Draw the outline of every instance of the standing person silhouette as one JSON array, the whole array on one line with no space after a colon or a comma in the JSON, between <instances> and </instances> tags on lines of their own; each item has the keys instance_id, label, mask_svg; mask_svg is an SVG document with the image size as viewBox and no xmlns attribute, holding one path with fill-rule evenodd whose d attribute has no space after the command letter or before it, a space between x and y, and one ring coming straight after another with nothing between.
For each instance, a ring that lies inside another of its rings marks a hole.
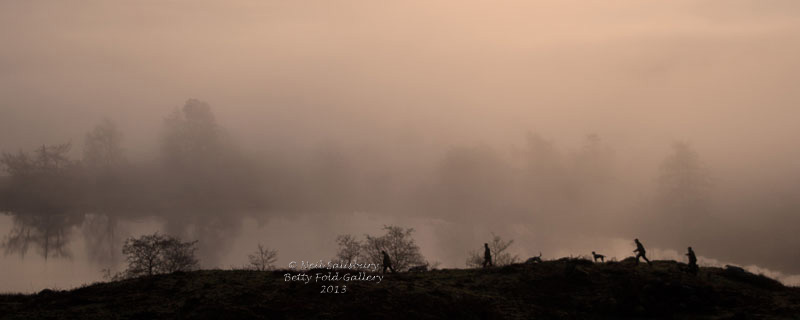
<instances>
[{"instance_id":1,"label":"standing person silhouette","mask_svg":"<svg viewBox=\"0 0 800 320\"><path fill-rule=\"evenodd\" d=\"M688 266L689 268L689 272L693 274L696 274L699 270L699 268L697 264L697 259L692 247L688 247L688 253L685 255L688 256L689 262Z\"/></svg>"},{"instance_id":2,"label":"standing person silhouette","mask_svg":"<svg viewBox=\"0 0 800 320\"><path fill-rule=\"evenodd\" d=\"M392 273L396 273L392 266L391 261L389 256L386 252L382 250L381 252L383 256L383 273L385 274L387 269L389 269Z\"/></svg>"},{"instance_id":3,"label":"standing person silhouette","mask_svg":"<svg viewBox=\"0 0 800 320\"><path fill-rule=\"evenodd\" d=\"M640 259L640 257L644 259L648 264L648 265L652 265L651 264L650 260L646 257L646 251L642 244L641 243L638 238L634 240L636 244L637 248L637 249L632 252L637 253L636 257L637 261L637 265L639 263Z\"/></svg>"},{"instance_id":4,"label":"standing person silhouette","mask_svg":"<svg viewBox=\"0 0 800 320\"><path fill-rule=\"evenodd\" d=\"M486 268L488 264L488 266L492 266L492 260L491 251L488 246L488 242L483 245L485 246L484 257L483 267Z\"/></svg>"}]
</instances>

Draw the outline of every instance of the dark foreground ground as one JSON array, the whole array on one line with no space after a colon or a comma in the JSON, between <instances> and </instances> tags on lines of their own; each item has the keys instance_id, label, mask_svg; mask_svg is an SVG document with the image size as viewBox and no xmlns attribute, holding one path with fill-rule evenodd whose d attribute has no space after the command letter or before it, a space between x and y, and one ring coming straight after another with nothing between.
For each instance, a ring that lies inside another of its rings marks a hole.
<instances>
[{"instance_id":1,"label":"dark foreground ground","mask_svg":"<svg viewBox=\"0 0 800 320\"><path fill-rule=\"evenodd\" d=\"M0 319L142 319L157 318L226 319L249 318L282 319L309 318L439 319L444 318L471 319L624 318L800 319L800 288L785 287L774 280L735 269L703 268L697 277L682 271L685 265L670 261L656 261L652 267L628 262L597 264L584 260L564 259L529 265L515 265L487 270L443 270L389 275L381 282L337 282L315 283L285 282L284 271L267 272L210 270L174 274L92 285L68 291L45 291L32 295L0 295ZM347 286L346 293L320 293L324 284ZM319 272L326 274L330 270L313 270L312 274Z\"/></svg>"}]
</instances>

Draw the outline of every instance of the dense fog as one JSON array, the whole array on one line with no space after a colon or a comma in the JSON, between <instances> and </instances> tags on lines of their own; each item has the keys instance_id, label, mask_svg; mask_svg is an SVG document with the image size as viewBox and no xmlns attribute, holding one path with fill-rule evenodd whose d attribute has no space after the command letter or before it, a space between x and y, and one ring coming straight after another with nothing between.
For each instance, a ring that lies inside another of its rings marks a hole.
<instances>
[{"instance_id":1,"label":"dense fog","mask_svg":"<svg viewBox=\"0 0 800 320\"><path fill-rule=\"evenodd\" d=\"M47 287L70 287L101 279L102 268L119 268L124 238L157 230L198 242L200 263L205 269L239 266L259 243L279 251L278 262L333 258L337 234L377 234L385 223L411 227L426 260L463 269L469 251L480 249L494 234L516 240L510 250L523 257L541 254L547 259L601 252L620 260L633 254L633 238L640 238L655 259L682 259L687 246L693 246L703 265L739 264L797 285L800 281L800 240L795 229L800 223L800 90L800 3L793 1L512 1L496 2L474 1L234 1L41 1L0 1L0 228L2 243L0 291L35 291Z\"/></svg>"}]
</instances>

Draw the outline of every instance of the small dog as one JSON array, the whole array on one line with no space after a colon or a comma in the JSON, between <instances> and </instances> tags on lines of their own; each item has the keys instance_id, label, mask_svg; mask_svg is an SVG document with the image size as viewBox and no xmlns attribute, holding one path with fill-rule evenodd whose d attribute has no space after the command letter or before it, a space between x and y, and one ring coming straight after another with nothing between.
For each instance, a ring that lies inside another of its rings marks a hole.
<instances>
[{"instance_id":1,"label":"small dog","mask_svg":"<svg viewBox=\"0 0 800 320\"><path fill-rule=\"evenodd\" d=\"M526 264L539 263L543 262L542 261L541 259L542 253L540 252L539 256L535 256L530 258L525 261Z\"/></svg>"},{"instance_id":2,"label":"small dog","mask_svg":"<svg viewBox=\"0 0 800 320\"><path fill-rule=\"evenodd\" d=\"M601 262L605 262L604 261L605 256L601 254L597 254L593 251L592 252L593 257L595 263L596 261L597 263L598 258Z\"/></svg>"},{"instance_id":3,"label":"small dog","mask_svg":"<svg viewBox=\"0 0 800 320\"><path fill-rule=\"evenodd\" d=\"M421 265L410 267L408 270L408 272L412 273L413 272L424 272L428 271L428 266L427 264L425 265Z\"/></svg>"}]
</instances>

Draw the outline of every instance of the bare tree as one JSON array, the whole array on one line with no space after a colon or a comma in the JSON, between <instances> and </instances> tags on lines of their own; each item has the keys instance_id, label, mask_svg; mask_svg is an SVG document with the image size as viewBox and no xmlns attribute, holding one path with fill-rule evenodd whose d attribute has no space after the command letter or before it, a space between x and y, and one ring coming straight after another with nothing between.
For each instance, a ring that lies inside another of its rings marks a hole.
<instances>
[{"instance_id":1,"label":"bare tree","mask_svg":"<svg viewBox=\"0 0 800 320\"><path fill-rule=\"evenodd\" d=\"M144 235L138 238L130 238L126 240L122 251L128 263L128 267L125 272L128 276L133 277L144 275L153 275L157 273L162 255L164 236L156 233L152 235Z\"/></svg>"},{"instance_id":2,"label":"bare tree","mask_svg":"<svg viewBox=\"0 0 800 320\"><path fill-rule=\"evenodd\" d=\"M123 151L121 146L122 134L117 128L114 122L108 119L104 119L102 123L98 125L86 135L84 142L84 151L83 162L88 166L98 168L112 168L124 161Z\"/></svg>"},{"instance_id":3,"label":"bare tree","mask_svg":"<svg viewBox=\"0 0 800 320\"><path fill-rule=\"evenodd\" d=\"M419 249L411 235L415 229L411 228L405 228L392 225L382 227L387 233L381 236L374 236L366 235L366 240L363 247L363 253L368 261L382 266L383 257L381 251L385 251L389 254L393 267L399 271L407 270L411 266L424 264L425 261Z\"/></svg>"},{"instance_id":4,"label":"bare tree","mask_svg":"<svg viewBox=\"0 0 800 320\"><path fill-rule=\"evenodd\" d=\"M658 200L664 208L671 210L677 214L692 217L706 213L708 207L711 182L707 167L701 162L698 154L688 143L678 142L673 145L673 152L662 162L658 179Z\"/></svg>"},{"instance_id":5,"label":"bare tree","mask_svg":"<svg viewBox=\"0 0 800 320\"><path fill-rule=\"evenodd\" d=\"M263 246L259 243L257 251L252 254L248 254L249 262L249 268L255 270L260 271L264 271L273 269L274 265L277 260L277 250L270 249Z\"/></svg>"},{"instance_id":6,"label":"bare tree","mask_svg":"<svg viewBox=\"0 0 800 320\"><path fill-rule=\"evenodd\" d=\"M128 266L124 273L124 278L129 278L141 276L151 276L156 274L167 273L178 271L190 271L197 268L198 262L194 255L196 248L197 241L187 242L183 242L176 238L166 235L155 233L151 235L144 235L138 238L131 238L127 239L123 247L123 252L128 262Z\"/></svg>"},{"instance_id":7,"label":"bare tree","mask_svg":"<svg viewBox=\"0 0 800 320\"><path fill-rule=\"evenodd\" d=\"M124 168L125 160L124 152L122 148L122 134L117 128L115 123L106 118L85 135L82 162L86 171L88 207L82 230L86 245L88 255L91 260L106 264L116 265L121 241L118 235L118 218L125 206L126 200L131 192L123 187L126 173Z\"/></svg>"},{"instance_id":8,"label":"bare tree","mask_svg":"<svg viewBox=\"0 0 800 320\"><path fill-rule=\"evenodd\" d=\"M236 233L240 225L236 220L241 218L244 212L249 212L263 203L257 165L242 154L234 141L216 121L209 104L191 98L183 106L165 119L160 140L160 151L161 165L156 168L158 191L151 194L153 206L171 213L165 216L165 232L177 235L191 234L205 244L197 252L205 261L218 264L222 249L233 244L230 235Z\"/></svg>"},{"instance_id":9,"label":"bare tree","mask_svg":"<svg viewBox=\"0 0 800 320\"><path fill-rule=\"evenodd\" d=\"M361 258L362 242L358 240L355 236L351 235L339 235L336 240L339 246L336 258L341 261L345 261L349 263L359 260Z\"/></svg>"},{"instance_id":10,"label":"bare tree","mask_svg":"<svg viewBox=\"0 0 800 320\"><path fill-rule=\"evenodd\" d=\"M198 242L197 240L189 242L181 242L179 239L171 237L167 237L163 251L163 263L161 267L161 273L170 273L178 271L190 271L196 269L198 266L198 261L195 257L196 245Z\"/></svg>"},{"instance_id":11,"label":"bare tree","mask_svg":"<svg viewBox=\"0 0 800 320\"><path fill-rule=\"evenodd\" d=\"M689 241L694 239L703 232L704 226L714 225L714 217L710 214L712 207L711 196L712 186L709 168L702 162L698 153L688 143L678 142L672 146L672 152L662 162L658 179L658 187L655 200L655 217L648 217L648 224L657 223L660 227L652 233L652 238L659 243L675 246L681 245L679 241Z\"/></svg>"},{"instance_id":12,"label":"bare tree","mask_svg":"<svg viewBox=\"0 0 800 320\"><path fill-rule=\"evenodd\" d=\"M505 241L499 236L492 233L493 238L491 242L489 242L489 246L492 256L492 264L495 266L502 266L517 263L521 260L518 255L512 255L506 250L513 244L514 240L512 239ZM475 268L483 266L483 257L482 252L476 251L471 251L466 261L466 265L469 267Z\"/></svg>"}]
</instances>

